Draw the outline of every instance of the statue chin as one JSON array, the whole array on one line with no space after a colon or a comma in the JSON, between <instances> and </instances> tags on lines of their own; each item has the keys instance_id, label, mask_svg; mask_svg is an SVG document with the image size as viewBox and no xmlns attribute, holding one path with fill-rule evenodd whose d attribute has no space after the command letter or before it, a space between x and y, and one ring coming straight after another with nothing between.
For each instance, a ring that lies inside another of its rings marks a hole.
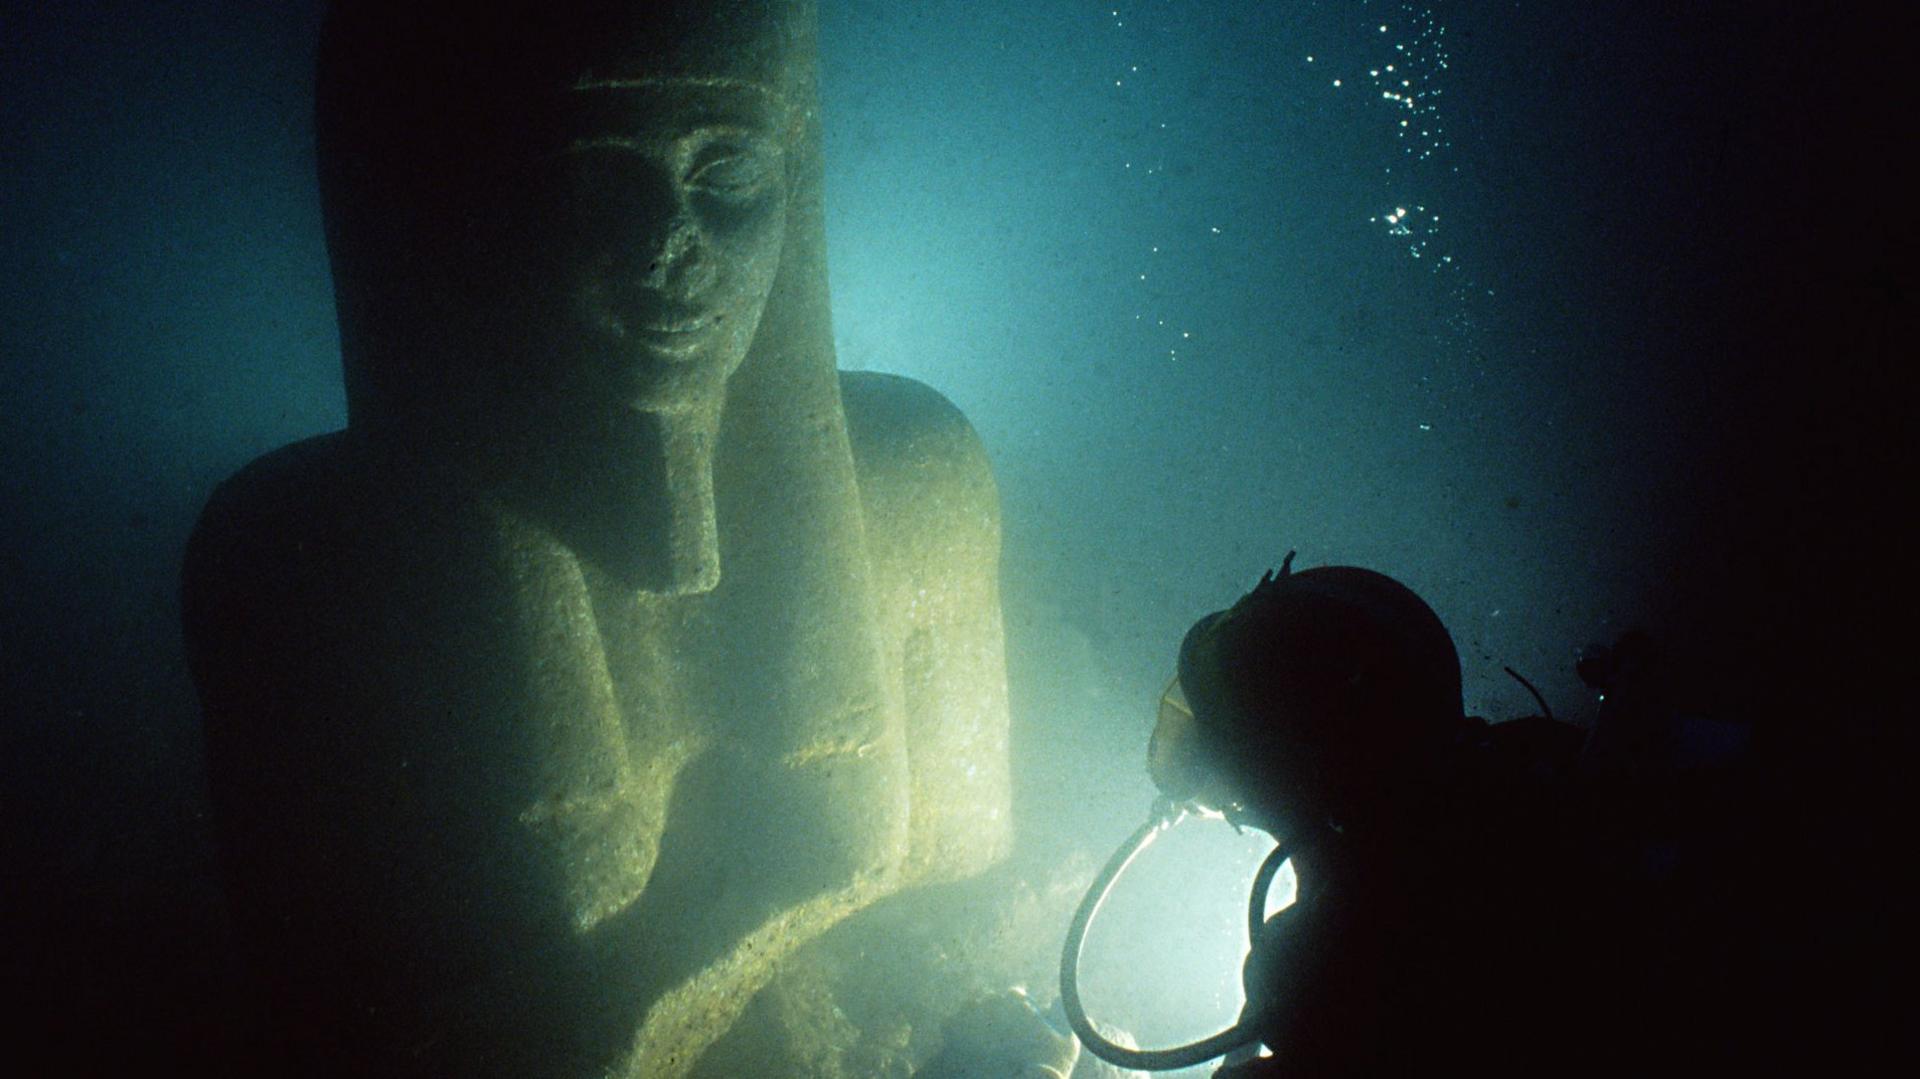
<instances>
[{"instance_id":1,"label":"statue chin","mask_svg":"<svg viewBox=\"0 0 1920 1079\"><path fill-rule=\"evenodd\" d=\"M737 364L724 362L725 357L709 357L664 359L650 356L624 357L618 370L618 398L633 411L657 413L715 412L721 407L728 375Z\"/></svg>"},{"instance_id":2,"label":"statue chin","mask_svg":"<svg viewBox=\"0 0 1920 1079\"><path fill-rule=\"evenodd\" d=\"M598 366L610 374L610 397L628 410L655 413L713 412L723 405L726 382L743 360L749 341L731 333L711 333L684 340L668 335L639 330L624 332L615 330L598 335L605 341Z\"/></svg>"}]
</instances>

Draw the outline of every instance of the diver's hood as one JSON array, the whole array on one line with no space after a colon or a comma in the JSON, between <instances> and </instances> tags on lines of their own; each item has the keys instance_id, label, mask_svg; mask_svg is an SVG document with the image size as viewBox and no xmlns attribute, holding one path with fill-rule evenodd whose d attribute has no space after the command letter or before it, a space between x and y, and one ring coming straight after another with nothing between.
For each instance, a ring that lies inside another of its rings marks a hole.
<instances>
[{"instance_id":1,"label":"diver's hood","mask_svg":"<svg viewBox=\"0 0 1920 1079\"><path fill-rule=\"evenodd\" d=\"M1198 747L1213 766L1263 774L1277 767L1311 770L1336 786L1348 787L1362 775L1390 773L1399 761L1455 733L1463 711L1458 653L1442 621L1416 593L1385 574L1357 567L1321 567L1294 573L1270 574L1231 608L1200 618L1182 641L1178 680L1192 714Z\"/></svg>"}]
</instances>

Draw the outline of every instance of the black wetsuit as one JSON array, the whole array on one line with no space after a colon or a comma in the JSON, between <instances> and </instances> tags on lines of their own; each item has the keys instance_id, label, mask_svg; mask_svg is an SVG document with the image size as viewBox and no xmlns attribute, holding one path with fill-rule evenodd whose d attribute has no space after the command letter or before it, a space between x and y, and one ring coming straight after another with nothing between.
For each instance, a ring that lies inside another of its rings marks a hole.
<instances>
[{"instance_id":1,"label":"black wetsuit","mask_svg":"<svg viewBox=\"0 0 1920 1079\"><path fill-rule=\"evenodd\" d=\"M1620 848L1573 779L1582 732L1541 718L1490 726L1477 722L1372 827L1327 834L1305 866L1296 903L1269 920L1245 967L1249 1005L1272 1057L1224 1073L1285 1076L1454 1074L1474 1076L1599 1074L1618 1064L1631 1040L1615 1037L1638 961L1625 942L1635 918L1618 884Z\"/></svg>"}]
</instances>

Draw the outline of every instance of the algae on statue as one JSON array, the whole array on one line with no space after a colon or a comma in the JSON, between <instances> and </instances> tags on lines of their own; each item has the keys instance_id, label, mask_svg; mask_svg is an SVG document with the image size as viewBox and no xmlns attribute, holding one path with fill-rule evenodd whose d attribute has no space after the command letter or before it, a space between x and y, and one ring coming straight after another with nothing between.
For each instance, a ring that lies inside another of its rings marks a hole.
<instances>
[{"instance_id":1,"label":"algae on statue","mask_svg":"<svg viewBox=\"0 0 1920 1079\"><path fill-rule=\"evenodd\" d=\"M319 161L350 405L348 429L269 453L223 485L204 512L185 565L186 634L203 703L219 837L236 923L268 987L278 1033L306 1071L484 1075L685 1074L796 949L851 913L907 885L975 873L1001 856L1009 839L1005 685L997 590L998 504L982 450L964 419L934 392L903 379L835 372L827 305L812 4L801 0L512 0L492 5L354 0L329 12L318 71Z\"/></svg>"}]
</instances>

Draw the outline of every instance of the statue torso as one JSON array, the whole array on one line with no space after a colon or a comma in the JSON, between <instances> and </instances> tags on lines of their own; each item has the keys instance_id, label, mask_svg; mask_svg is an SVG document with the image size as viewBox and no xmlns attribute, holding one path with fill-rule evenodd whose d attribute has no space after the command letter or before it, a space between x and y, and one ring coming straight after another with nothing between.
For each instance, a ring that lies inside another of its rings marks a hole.
<instances>
[{"instance_id":1,"label":"statue torso","mask_svg":"<svg viewBox=\"0 0 1920 1079\"><path fill-rule=\"evenodd\" d=\"M997 858L1008 839L1004 687L995 586L997 530L991 480L970 428L939 396L904 380L850 375L845 393L883 651L883 701L848 701L845 716L797 717L812 747L765 728L787 722L751 692L755 658L730 642L775 639L741 617L777 624L805 612L754 609L707 595L654 597L623 590L527 519L450 476L406 464L350 435L327 436L272 454L229 483L204 517L188 564L189 631L207 704L212 777L240 917L297 969L307 1001L367 1000L396 1026L434 1031L450 1044L521 1045L562 1032L581 1061L698 1054L791 950L849 912L907 882L968 874ZM501 986L567 1003L566 1017L543 1016L497 1000Z\"/></svg>"}]
</instances>

